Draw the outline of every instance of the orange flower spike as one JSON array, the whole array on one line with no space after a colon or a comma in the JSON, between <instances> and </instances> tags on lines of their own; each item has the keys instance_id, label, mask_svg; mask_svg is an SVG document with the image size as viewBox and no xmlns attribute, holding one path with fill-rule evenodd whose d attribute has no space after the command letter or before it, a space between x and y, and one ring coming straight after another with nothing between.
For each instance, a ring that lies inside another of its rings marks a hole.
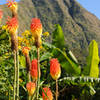
<instances>
[{"instance_id":1,"label":"orange flower spike","mask_svg":"<svg viewBox=\"0 0 100 100\"><path fill-rule=\"evenodd\" d=\"M14 18L8 18L8 20L6 24L7 24L7 27L9 31L11 34L15 34L17 32L18 26L18 21L16 17L12 17Z\"/></svg>"},{"instance_id":2,"label":"orange flower spike","mask_svg":"<svg viewBox=\"0 0 100 100\"><path fill-rule=\"evenodd\" d=\"M0 11L0 21L2 19L3 15L3 11L1 9Z\"/></svg>"},{"instance_id":3,"label":"orange flower spike","mask_svg":"<svg viewBox=\"0 0 100 100\"><path fill-rule=\"evenodd\" d=\"M26 87L29 94L31 96L34 94L36 87L35 83L31 82L30 82L26 84Z\"/></svg>"},{"instance_id":4,"label":"orange flower spike","mask_svg":"<svg viewBox=\"0 0 100 100\"><path fill-rule=\"evenodd\" d=\"M33 36L35 39L36 46L40 47L41 43L41 39L42 31L42 25L40 19L36 18L33 18L31 22L30 28Z\"/></svg>"},{"instance_id":5,"label":"orange flower spike","mask_svg":"<svg viewBox=\"0 0 100 100\"><path fill-rule=\"evenodd\" d=\"M38 74L37 65L37 59L33 59L35 60L32 60L31 66L30 73L33 79L37 79Z\"/></svg>"},{"instance_id":6,"label":"orange flower spike","mask_svg":"<svg viewBox=\"0 0 100 100\"><path fill-rule=\"evenodd\" d=\"M24 47L22 48L22 52L24 55L28 55L29 53L30 48L28 47Z\"/></svg>"},{"instance_id":7,"label":"orange flower spike","mask_svg":"<svg viewBox=\"0 0 100 100\"><path fill-rule=\"evenodd\" d=\"M8 7L12 10L10 11L17 12L18 6L17 7L17 2L14 1L16 0L7 0L7 3Z\"/></svg>"},{"instance_id":8,"label":"orange flower spike","mask_svg":"<svg viewBox=\"0 0 100 100\"><path fill-rule=\"evenodd\" d=\"M43 87L42 96L43 100L53 100L53 95L50 89L51 88L46 87L44 89Z\"/></svg>"},{"instance_id":9,"label":"orange flower spike","mask_svg":"<svg viewBox=\"0 0 100 100\"><path fill-rule=\"evenodd\" d=\"M61 73L61 70L60 65L57 59L55 58L54 58L50 60L50 74L53 79L56 80L60 77Z\"/></svg>"},{"instance_id":10,"label":"orange flower spike","mask_svg":"<svg viewBox=\"0 0 100 100\"><path fill-rule=\"evenodd\" d=\"M36 18L33 18L31 22L31 26L30 26L32 34L35 38L40 37L41 37L42 31L42 25L40 19Z\"/></svg>"}]
</instances>

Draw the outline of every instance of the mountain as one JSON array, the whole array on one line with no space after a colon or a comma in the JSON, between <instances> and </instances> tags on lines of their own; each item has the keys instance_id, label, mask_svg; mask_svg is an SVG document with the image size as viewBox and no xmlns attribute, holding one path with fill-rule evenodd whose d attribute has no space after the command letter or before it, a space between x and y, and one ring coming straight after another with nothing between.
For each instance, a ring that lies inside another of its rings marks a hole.
<instances>
[{"instance_id":1,"label":"mountain","mask_svg":"<svg viewBox=\"0 0 100 100\"><path fill-rule=\"evenodd\" d=\"M51 33L54 29L54 24L59 24L61 25L64 32L65 39L66 43L66 47L67 45L71 51L72 49L72 51L82 65L86 61L86 57L88 53L88 44L89 44L91 40L95 39L98 43L100 46L100 38L99 40L100 34L100 20L94 15L89 12L85 9L75 0L21 0L18 5L19 5L18 16L19 14L19 25L20 25L19 29L19 33L23 32L25 29L29 29L30 28L30 24L31 20L33 17L37 17L41 19L43 25L44 31L44 32L47 31ZM9 15L10 17L11 13L7 6L5 5L0 5L0 8L3 9L4 13L3 23L5 23L6 20L4 19Z\"/></svg>"}]
</instances>

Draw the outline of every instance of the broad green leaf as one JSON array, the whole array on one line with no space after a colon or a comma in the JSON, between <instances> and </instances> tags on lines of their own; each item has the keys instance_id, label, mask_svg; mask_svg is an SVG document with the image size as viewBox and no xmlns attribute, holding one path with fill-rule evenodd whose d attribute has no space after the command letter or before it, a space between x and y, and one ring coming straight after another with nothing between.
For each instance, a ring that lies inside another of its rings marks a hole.
<instances>
[{"instance_id":1,"label":"broad green leaf","mask_svg":"<svg viewBox=\"0 0 100 100\"><path fill-rule=\"evenodd\" d=\"M98 46L97 42L94 40L90 43L89 48L89 54L87 58L87 65L84 69L84 73L85 75L89 75L91 77L98 77L99 75L99 66L98 68L99 60L98 47Z\"/></svg>"},{"instance_id":2,"label":"broad green leaf","mask_svg":"<svg viewBox=\"0 0 100 100\"><path fill-rule=\"evenodd\" d=\"M21 67L26 67L26 61L24 56L19 56L19 59Z\"/></svg>"},{"instance_id":3,"label":"broad green leaf","mask_svg":"<svg viewBox=\"0 0 100 100\"><path fill-rule=\"evenodd\" d=\"M0 30L0 45L2 43L5 45L6 43L9 43L9 34L6 32L6 30ZM5 43L5 44L4 43Z\"/></svg>"},{"instance_id":4,"label":"broad green leaf","mask_svg":"<svg viewBox=\"0 0 100 100\"><path fill-rule=\"evenodd\" d=\"M48 59L52 56L52 54L48 52L44 53L40 58L40 62L41 61Z\"/></svg>"},{"instance_id":5,"label":"broad green leaf","mask_svg":"<svg viewBox=\"0 0 100 100\"><path fill-rule=\"evenodd\" d=\"M53 50L54 53L53 53L54 56L53 57L55 57L59 59L59 61L62 67L66 70L67 73L72 75L79 75L81 71L79 65L76 63L68 57L67 53L59 49L59 48L56 48L54 45L51 45L52 44L46 43L47 42L43 43L43 45L49 47L51 50ZM55 54L54 54L55 53ZM56 56L55 56L56 55Z\"/></svg>"},{"instance_id":6,"label":"broad green leaf","mask_svg":"<svg viewBox=\"0 0 100 100\"><path fill-rule=\"evenodd\" d=\"M60 25L59 24L55 25L56 29L55 30L52 34L52 44L56 46L58 48L63 49L65 47L65 43L63 31Z\"/></svg>"}]
</instances>

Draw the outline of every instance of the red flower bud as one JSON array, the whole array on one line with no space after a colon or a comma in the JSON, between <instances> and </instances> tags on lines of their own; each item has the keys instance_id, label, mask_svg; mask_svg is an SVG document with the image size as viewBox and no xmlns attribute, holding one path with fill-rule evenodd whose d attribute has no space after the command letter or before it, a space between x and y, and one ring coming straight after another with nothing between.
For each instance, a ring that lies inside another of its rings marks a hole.
<instances>
[{"instance_id":1,"label":"red flower bud","mask_svg":"<svg viewBox=\"0 0 100 100\"><path fill-rule=\"evenodd\" d=\"M51 91L50 88L46 87L44 89L43 87L42 96L43 100L53 100L53 96Z\"/></svg>"},{"instance_id":2,"label":"red flower bud","mask_svg":"<svg viewBox=\"0 0 100 100\"><path fill-rule=\"evenodd\" d=\"M27 83L26 87L30 96L32 96L34 94L36 86L35 83L31 82L30 82L28 83Z\"/></svg>"},{"instance_id":3,"label":"red flower bud","mask_svg":"<svg viewBox=\"0 0 100 100\"><path fill-rule=\"evenodd\" d=\"M33 59L35 60L32 60L30 72L31 75L34 80L37 80L38 76L38 70L37 59ZM39 70L39 75L40 73L40 68ZM40 78L40 75L39 76Z\"/></svg>"},{"instance_id":4,"label":"red flower bud","mask_svg":"<svg viewBox=\"0 0 100 100\"><path fill-rule=\"evenodd\" d=\"M0 19L2 19L3 13L3 12L0 8Z\"/></svg>"}]
</instances>

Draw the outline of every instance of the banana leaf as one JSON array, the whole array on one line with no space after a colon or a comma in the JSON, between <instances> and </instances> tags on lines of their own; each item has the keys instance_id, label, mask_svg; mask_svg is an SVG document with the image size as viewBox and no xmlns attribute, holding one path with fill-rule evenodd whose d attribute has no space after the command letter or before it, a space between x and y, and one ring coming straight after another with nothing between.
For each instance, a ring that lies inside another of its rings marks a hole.
<instances>
[{"instance_id":1,"label":"banana leaf","mask_svg":"<svg viewBox=\"0 0 100 100\"><path fill-rule=\"evenodd\" d=\"M83 71L84 75L87 75L91 77L98 77L99 75L99 65L98 67L99 62L99 58L98 49L98 45L96 41L94 40L93 39L89 46L89 54L87 58L87 65L88 66L84 67L84 73Z\"/></svg>"}]
</instances>

